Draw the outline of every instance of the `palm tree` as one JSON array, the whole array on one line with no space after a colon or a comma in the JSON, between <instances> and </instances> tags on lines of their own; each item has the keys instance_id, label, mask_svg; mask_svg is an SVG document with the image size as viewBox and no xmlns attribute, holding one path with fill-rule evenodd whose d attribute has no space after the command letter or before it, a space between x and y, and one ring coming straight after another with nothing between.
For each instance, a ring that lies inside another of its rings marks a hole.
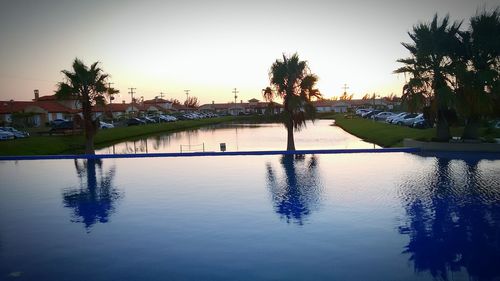
<instances>
[{"instance_id":1,"label":"palm tree","mask_svg":"<svg viewBox=\"0 0 500 281\"><path fill-rule=\"evenodd\" d=\"M57 97L63 99L69 97L73 97L80 101L82 108L84 124L85 144L85 153L90 154L94 154L94 139L98 126L98 121L92 119L92 108L95 104L104 100L104 95L107 91L106 82L108 75L103 73L102 69L98 67L98 62L93 63L89 69L83 62L76 58L72 65L72 71L64 70L62 72L65 76L65 82L59 82L56 94Z\"/></svg>"},{"instance_id":2,"label":"palm tree","mask_svg":"<svg viewBox=\"0 0 500 281\"><path fill-rule=\"evenodd\" d=\"M458 111L466 118L466 123L462 137L464 139L478 139L481 118L494 112L494 95L495 85L500 79L500 14L498 9L491 12L484 12L471 18L469 30L461 33L461 48L456 58L457 63L455 72L456 74L456 88Z\"/></svg>"},{"instance_id":3,"label":"palm tree","mask_svg":"<svg viewBox=\"0 0 500 281\"><path fill-rule=\"evenodd\" d=\"M413 78L417 78L428 84L432 96L433 108L435 108L437 119L437 139L440 141L448 141L450 137L450 131L448 121L446 117L453 101L453 91L451 87L452 82L453 62L450 57L458 47L459 43L458 36L461 23L455 22L450 24L448 15L438 22L437 13L430 23L422 23L413 27L412 31L408 33L413 43L401 43L411 54L410 58L397 60L400 62L406 64L407 68L403 67L393 71L396 73L409 73Z\"/></svg>"},{"instance_id":4,"label":"palm tree","mask_svg":"<svg viewBox=\"0 0 500 281\"><path fill-rule=\"evenodd\" d=\"M315 109L312 103L312 99L317 99L321 98L320 92L315 87L318 77L310 72L306 61L301 61L296 53L289 57L284 54L282 60L278 59L273 63L269 71L270 83L274 90L269 87L263 90L263 95L265 99L271 102L277 97L283 99L284 107L283 118L283 122L287 130L287 150L295 150L294 137L294 130L299 130L304 126L307 119L313 119L315 114Z\"/></svg>"}]
</instances>

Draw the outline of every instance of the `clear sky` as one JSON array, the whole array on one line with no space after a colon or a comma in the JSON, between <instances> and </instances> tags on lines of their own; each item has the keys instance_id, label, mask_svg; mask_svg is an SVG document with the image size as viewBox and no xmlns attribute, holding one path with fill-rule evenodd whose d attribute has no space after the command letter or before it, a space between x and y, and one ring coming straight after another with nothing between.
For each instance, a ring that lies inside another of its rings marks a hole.
<instances>
[{"instance_id":1,"label":"clear sky","mask_svg":"<svg viewBox=\"0 0 500 281\"><path fill-rule=\"evenodd\" d=\"M204 103L214 102L227 102L233 100L232 88L238 88L238 100L261 99L261 89L269 85L268 70L273 62L283 54L298 52L301 59L309 61L310 69L320 77L319 88L326 97L340 96L344 82L349 86L348 92L359 98L368 93L387 95L393 92L400 95L404 77L391 74L399 65L394 60L408 55L399 42L409 42L407 33L415 23L430 20L436 12L440 15L450 14L453 20L469 19L478 10L499 6L498 0L372 0L328 1L263 0L241 1L235 0L205 1L183 0L168 1L44 0L0 0L0 100L31 100L35 89L39 89L41 95L53 94L58 81L62 80L61 70L70 69L73 58L78 57L87 64L99 61L104 71L112 76L113 86L122 92L117 100L130 101L127 87L137 87L135 97L152 98L162 92L169 98L185 99L184 89L188 89Z\"/></svg>"}]
</instances>

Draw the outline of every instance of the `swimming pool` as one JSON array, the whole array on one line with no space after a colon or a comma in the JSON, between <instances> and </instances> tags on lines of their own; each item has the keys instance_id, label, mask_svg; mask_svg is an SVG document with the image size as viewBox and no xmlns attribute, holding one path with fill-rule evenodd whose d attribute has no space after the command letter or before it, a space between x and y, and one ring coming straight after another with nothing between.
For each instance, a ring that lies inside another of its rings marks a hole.
<instances>
[{"instance_id":1,"label":"swimming pool","mask_svg":"<svg viewBox=\"0 0 500 281\"><path fill-rule=\"evenodd\" d=\"M73 160L0 161L0 280L435 280L498 280L500 274L500 189L500 157L494 155L385 153L288 156L265 156Z\"/></svg>"}]
</instances>

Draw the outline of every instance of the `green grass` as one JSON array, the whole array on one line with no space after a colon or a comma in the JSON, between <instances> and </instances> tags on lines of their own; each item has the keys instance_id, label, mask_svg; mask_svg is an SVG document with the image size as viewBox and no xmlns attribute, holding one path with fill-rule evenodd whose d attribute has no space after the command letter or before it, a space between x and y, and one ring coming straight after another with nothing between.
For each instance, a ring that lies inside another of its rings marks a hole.
<instances>
[{"instance_id":1,"label":"green grass","mask_svg":"<svg viewBox=\"0 0 500 281\"><path fill-rule=\"evenodd\" d=\"M381 122L354 117L341 114L321 114L318 118L327 119L335 119L335 124L348 132L364 140L378 145L384 147L399 147L403 146L403 139L408 138L423 141L430 141L436 134L435 128L425 129L416 129L407 127L388 124ZM482 137L488 141L500 137L500 130L494 129L482 128L480 131ZM451 127L451 133L453 137L458 137L462 135L463 127Z\"/></svg>"},{"instance_id":2,"label":"green grass","mask_svg":"<svg viewBox=\"0 0 500 281\"><path fill-rule=\"evenodd\" d=\"M51 155L81 153L84 151L84 139L83 135L64 136L38 136L34 135L28 138L0 142L0 155ZM239 120L241 118L229 116L209 119L179 121L171 123L150 124L141 126L123 127L104 130L99 130L95 138L95 147L98 148L127 140L131 140L151 135L159 134L167 132L172 132L209 125Z\"/></svg>"}]
</instances>

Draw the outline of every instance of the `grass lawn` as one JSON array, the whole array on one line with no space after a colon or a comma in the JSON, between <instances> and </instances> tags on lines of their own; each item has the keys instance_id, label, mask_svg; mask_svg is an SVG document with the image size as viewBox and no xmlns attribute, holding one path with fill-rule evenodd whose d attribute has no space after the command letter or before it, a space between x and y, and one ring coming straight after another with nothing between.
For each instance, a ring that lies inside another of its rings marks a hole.
<instances>
[{"instance_id":1,"label":"grass lawn","mask_svg":"<svg viewBox=\"0 0 500 281\"><path fill-rule=\"evenodd\" d=\"M33 136L23 139L18 139L0 142L0 155L45 155L68 154L83 153L84 149L84 139L83 135L54 136L38 136L33 134ZM171 123L149 124L140 126L124 127L103 130L99 130L95 138L95 147L99 148L126 140L130 140L146 136L168 132L172 132L209 125L239 120L238 117L229 116L209 119L179 121Z\"/></svg>"},{"instance_id":2,"label":"grass lawn","mask_svg":"<svg viewBox=\"0 0 500 281\"><path fill-rule=\"evenodd\" d=\"M398 147L402 146L403 139L408 138L424 141L430 141L436 134L435 128L425 129L416 129L408 127L389 124L361 118L356 116L351 118L347 118L342 114L321 114L317 117L324 119L335 119L335 124L348 132L364 140L378 145L384 147ZM487 140L491 141L495 138L500 138L500 130L495 129L481 128L481 136ZM453 137L460 137L463 131L463 127L451 127L451 133Z\"/></svg>"}]
</instances>

